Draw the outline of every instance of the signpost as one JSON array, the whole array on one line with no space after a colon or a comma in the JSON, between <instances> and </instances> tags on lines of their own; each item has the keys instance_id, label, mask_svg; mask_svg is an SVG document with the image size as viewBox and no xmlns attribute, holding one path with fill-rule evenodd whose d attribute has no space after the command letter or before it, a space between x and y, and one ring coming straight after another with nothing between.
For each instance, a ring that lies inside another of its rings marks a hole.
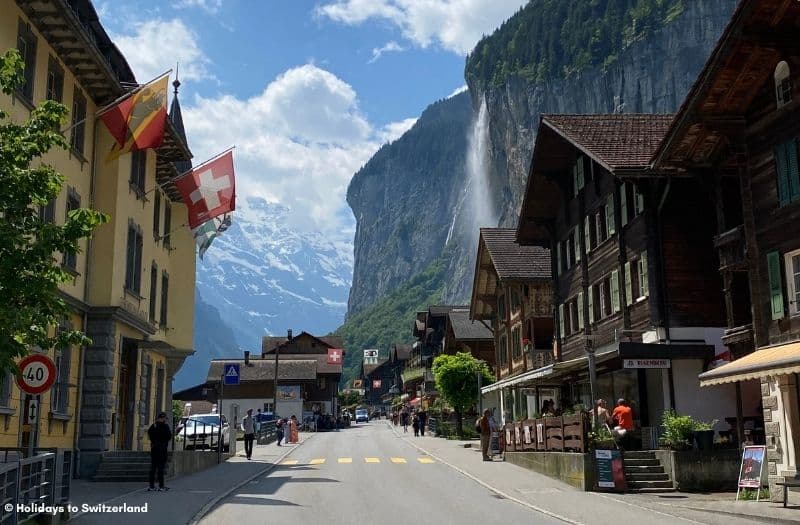
<instances>
[{"instance_id":1,"label":"signpost","mask_svg":"<svg viewBox=\"0 0 800 525\"><path fill-rule=\"evenodd\" d=\"M742 459L739 476L737 484L737 490L736 501L738 499L741 489L755 489L757 493L756 501L759 501L762 486L766 485L764 465L766 457L766 446L745 446L743 450Z\"/></svg>"},{"instance_id":2,"label":"signpost","mask_svg":"<svg viewBox=\"0 0 800 525\"><path fill-rule=\"evenodd\" d=\"M218 463L221 463L222 451L224 447L223 432L223 416L224 412L223 405L223 398L224 386L235 386L240 384L240 365L237 363L225 363L223 370L223 375L220 387L220 393L218 403L219 425L218 434ZM235 435L236 421L232 429L229 426L229 436Z\"/></svg>"},{"instance_id":3,"label":"signpost","mask_svg":"<svg viewBox=\"0 0 800 525\"><path fill-rule=\"evenodd\" d=\"M623 464L622 453L618 450L603 450L599 449L595 451L595 462L597 485L599 490L616 491L622 491L626 490L626 483Z\"/></svg>"},{"instance_id":4,"label":"signpost","mask_svg":"<svg viewBox=\"0 0 800 525\"><path fill-rule=\"evenodd\" d=\"M240 379L240 365L237 363L226 363L224 369L224 385L229 386L235 385L239 385Z\"/></svg>"},{"instance_id":5,"label":"signpost","mask_svg":"<svg viewBox=\"0 0 800 525\"><path fill-rule=\"evenodd\" d=\"M46 354L32 354L22 359L18 365L20 372L16 379L18 387L27 394L27 411L26 422L30 427L28 445L28 457L33 456L34 447L38 430L39 412L39 395L49 390L55 382L57 373L54 363Z\"/></svg>"}]
</instances>

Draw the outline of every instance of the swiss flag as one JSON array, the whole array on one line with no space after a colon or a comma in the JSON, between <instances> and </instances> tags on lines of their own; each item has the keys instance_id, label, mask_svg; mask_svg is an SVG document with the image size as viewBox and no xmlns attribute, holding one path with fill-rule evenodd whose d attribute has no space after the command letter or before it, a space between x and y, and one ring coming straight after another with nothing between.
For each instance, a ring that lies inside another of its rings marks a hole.
<instances>
[{"instance_id":1,"label":"swiss flag","mask_svg":"<svg viewBox=\"0 0 800 525\"><path fill-rule=\"evenodd\" d=\"M373 380L372 385L374 389L380 389L381 387L382 381L380 380Z\"/></svg>"},{"instance_id":2,"label":"swiss flag","mask_svg":"<svg viewBox=\"0 0 800 525\"><path fill-rule=\"evenodd\" d=\"M188 210L189 226L193 229L207 221L235 209L235 183L232 153L230 151L219 158L192 170L192 172L176 180L176 185Z\"/></svg>"},{"instance_id":3,"label":"swiss flag","mask_svg":"<svg viewBox=\"0 0 800 525\"><path fill-rule=\"evenodd\" d=\"M343 351L340 349L336 349L332 348L327 350L327 364L342 364L343 355Z\"/></svg>"}]
</instances>

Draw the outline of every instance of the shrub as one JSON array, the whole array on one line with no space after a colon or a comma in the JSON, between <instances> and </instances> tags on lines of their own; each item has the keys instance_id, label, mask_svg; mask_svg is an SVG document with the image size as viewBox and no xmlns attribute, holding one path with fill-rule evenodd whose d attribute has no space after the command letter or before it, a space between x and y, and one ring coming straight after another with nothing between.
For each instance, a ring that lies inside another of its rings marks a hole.
<instances>
[{"instance_id":1,"label":"shrub","mask_svg":"<svg viewBox=\"0 0 800 525\"><path fill-rule=\"evenodd\" d=\"M678 416L674 410L669 410L664 412L662 419L662 425L664 432L659 441L661 446L674 450L679 450L691 448L693 433L695 429L695 422L691 416Z\"/></svg>"}]
</instances>

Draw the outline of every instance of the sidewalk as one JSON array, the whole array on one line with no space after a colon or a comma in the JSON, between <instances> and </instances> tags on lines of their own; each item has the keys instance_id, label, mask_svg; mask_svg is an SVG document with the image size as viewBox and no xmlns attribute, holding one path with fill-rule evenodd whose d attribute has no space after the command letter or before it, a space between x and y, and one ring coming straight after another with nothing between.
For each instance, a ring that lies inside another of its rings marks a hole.
<instances>
[{"instance_id":1,"label":"sidewalk","mask_svg":"<svg viewBox=\"0 0 800 525\"><path fill-rule=\"evenodd\" d=\"M300 433L300 444L277 447L275 443L254 446L252 460L247 460L244 456L243 446L237 442L237 455L226 462L197 473L167 481L169 492L147 492L147 483L100 483L73 479L71 489L71 505L79 507L79 513L72 516L68 523L80 525L105 525L113 521L115 525L139 525L143 523L171 525L186 524L199 512L236 488L271 468L298 446L311 437L310 433ZM147 506L147 513L113 513L83 512L83 504L95 505L103 503L109 505Z\"/></svg>"},{"instance_id":2,"label":"sidewalk","mask_svg":"<svg viewBox=\"0 0 800 525\"><path fill-rule=\"evenodd\" d=\"M474 443L426 436L414 438L412 433L404 434L389 425L395 433L423 452L445 463L501 496L574 525L620 525L620 519L632 517L646 519L648 525L669 525L677 521L710 524L755 523L800 523L800 507L783 509L781 503L746 501L734 502L735 494L694 494L674 493L652 494L616 494L584 492L552 478L497 459L492 462L482 462L479 449L468 446ZM790 492L790 503L800 502L799 494Z\"/></svg>"}]
</instances>

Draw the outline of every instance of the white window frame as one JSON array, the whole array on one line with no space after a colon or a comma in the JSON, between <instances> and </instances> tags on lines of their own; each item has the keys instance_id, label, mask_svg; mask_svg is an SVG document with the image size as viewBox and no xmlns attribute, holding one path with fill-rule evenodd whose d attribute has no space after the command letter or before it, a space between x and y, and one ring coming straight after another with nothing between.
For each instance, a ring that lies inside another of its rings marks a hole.
<instances>
[{"instance_id":1,"label":"white window frame","mask_svg":"<svg viewBox=\"0 0 800 525\"><path fill-rule=\"evenodd\" d=\"M786 287L788 294L789 309L791 317L800 315L800 301L796 300L800 291L795 288L795 275L792 263L792 259L795 257L800 257L800 248L787 253L784 256L785 263Z\"/></svg>"},{"instance_id":2,"label":"white window frame","mask_svg":"<svg viewBox=\"0 0 800 525\"><path fill-rule=\"evenodd\" d=\"M774 72L774 80L776 100L776 104L778 109L790 103L792 99L792 95L791 74L789 66L785 60L778 63ZM788 88L788 93L785 93L785 88Z\"/></svg>"}]
</instances>

